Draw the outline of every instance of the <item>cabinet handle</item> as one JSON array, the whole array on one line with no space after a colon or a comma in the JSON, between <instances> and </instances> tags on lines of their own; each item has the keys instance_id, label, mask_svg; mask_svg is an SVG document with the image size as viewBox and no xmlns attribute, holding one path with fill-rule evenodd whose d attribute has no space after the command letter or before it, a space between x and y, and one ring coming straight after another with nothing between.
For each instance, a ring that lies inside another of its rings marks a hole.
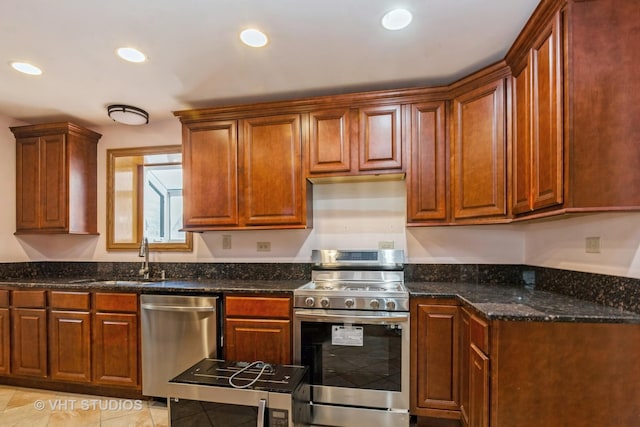
<instances>
[{"instance_id":1,"label":"cabinet handle","mask_svg":"<svg viewBox=\"0 0 640 427\"><path fill-rule=\"evenodd\" d=\"M155 305L155 304L143 303L140 308L144 309L156 311L162 311L185 312L214 312L216 308L213 306L191 307L183 306Z\"/></svg>"},{"instance_id":2,"label":"cabinet handle","mask_svg":"<svg viewBox=\"0 0 640 427\"><path fill-rule=\"evenodd\" d=\"M314 320L320 322L329 322L336 321L349 322L355 324L369 323L376 324L383 324L407 322L409 319L409 313L395 314L390 315L386 313L382 313L377 315L332 314L317 310L298 310L293 313L295 318L303 320Z\"/></svg>"}]
</instances>

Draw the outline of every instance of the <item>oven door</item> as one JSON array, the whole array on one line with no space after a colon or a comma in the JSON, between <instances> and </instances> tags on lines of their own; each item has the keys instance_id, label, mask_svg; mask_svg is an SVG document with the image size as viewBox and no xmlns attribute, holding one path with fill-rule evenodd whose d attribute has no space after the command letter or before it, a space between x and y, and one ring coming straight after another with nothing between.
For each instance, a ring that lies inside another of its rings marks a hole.
<instances>
[{"instance_id":1,"label":"oven door","mask_svg":"<svg viewBox=\"0 0 640 427\"><path fill-rule=\"evenodd\" d=\"M313 405L322 404L374 408L409 413L409 312L402 312L296 309L294 313L294 358L296 364L309 366Z\"/></svg>"}]
</instances>

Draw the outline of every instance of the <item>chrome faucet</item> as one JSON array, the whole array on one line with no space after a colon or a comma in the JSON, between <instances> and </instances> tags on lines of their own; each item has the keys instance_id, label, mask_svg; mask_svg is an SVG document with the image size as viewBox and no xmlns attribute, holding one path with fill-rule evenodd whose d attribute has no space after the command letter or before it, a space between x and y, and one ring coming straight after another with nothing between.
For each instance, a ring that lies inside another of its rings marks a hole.
<instances>
[{"instance_id":1,"label":"chrome faucet","mask_svg":"<svg viewBox=\"0 0 640 427\"><path fill-rule=\"evenodd\" d=\"M143 261L140 269L139 270L139 275L145 279L149 279L150 272L149 267L149 245L148 240L145 236L141 242L139 250L139 257L144 257L144 261Z\"/></svg>"}]
</instances>

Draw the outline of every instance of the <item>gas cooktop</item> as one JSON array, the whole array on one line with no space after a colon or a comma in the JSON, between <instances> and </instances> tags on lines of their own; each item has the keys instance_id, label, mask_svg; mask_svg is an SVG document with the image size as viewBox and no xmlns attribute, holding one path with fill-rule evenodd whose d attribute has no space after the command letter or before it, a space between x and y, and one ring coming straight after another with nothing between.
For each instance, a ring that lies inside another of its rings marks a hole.
<instances>
[{"instance_id":1,"label":"gas cooktop","mask_svg":"<svg viewBox=\"0 0 640 427\"><path fill-rule=\"evenodd\" d=\"M311 253L314 265L310 282L294 290L294 304L295 308L357 310L396 311L409 311L409 294L404 284L404 272L402 268L403 250L357 251L315 250Z\"/></svg>"}]
</instances>

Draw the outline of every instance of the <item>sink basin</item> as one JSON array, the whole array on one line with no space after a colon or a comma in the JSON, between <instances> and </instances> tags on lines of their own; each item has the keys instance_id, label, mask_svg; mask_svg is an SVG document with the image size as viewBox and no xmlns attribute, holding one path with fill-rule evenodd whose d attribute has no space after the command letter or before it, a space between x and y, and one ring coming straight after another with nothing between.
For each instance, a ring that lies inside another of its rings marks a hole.
<instances>
[{"instance_id":1,"label":"sink basin","mask_svg":"<svg viewBox=\"0 0 640 427\"><path fill-rule=\"evenodd\" d=\"M164 280L158 279L143 279L139 280L111 280L95 281L91 283L95 285L116 286L136 286L143 285L146 283L154 283L161 282Z\"/></svg>"}]
</instances>

